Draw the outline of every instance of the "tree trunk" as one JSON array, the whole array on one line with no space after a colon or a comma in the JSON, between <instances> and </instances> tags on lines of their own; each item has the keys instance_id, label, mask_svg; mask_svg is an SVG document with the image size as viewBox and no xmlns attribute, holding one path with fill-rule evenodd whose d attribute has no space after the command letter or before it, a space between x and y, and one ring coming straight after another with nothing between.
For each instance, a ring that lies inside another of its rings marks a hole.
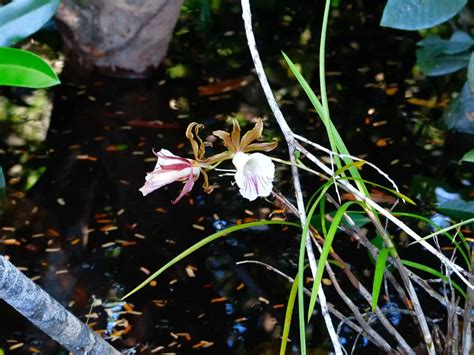
<instances>
[{"instance_id":1,"label":"tree trunk","mask_svg":"<svg viewBox=\"0 0 474 355\"><path fill-rule=\"evenodd\" d=\"M158 66L167 52L168 46L184 0L63 0L56 15L64 42L67 57L87 69L97 68L101 71L115 76L135 76L142 77Z\"/></svg>"},{"instance_id":2,"label":"tree trunk","mask_svg":"<svg viewBox=\"0 0 474 355\"><path fill-rule=\"evenodd\" d=\"M74 354L103 355L119 355L120 353L86 325L77 318L21 272L3 256L0 255L0 299L4 300L30 321L68 350Z\"/></svg>"}]
</instances>

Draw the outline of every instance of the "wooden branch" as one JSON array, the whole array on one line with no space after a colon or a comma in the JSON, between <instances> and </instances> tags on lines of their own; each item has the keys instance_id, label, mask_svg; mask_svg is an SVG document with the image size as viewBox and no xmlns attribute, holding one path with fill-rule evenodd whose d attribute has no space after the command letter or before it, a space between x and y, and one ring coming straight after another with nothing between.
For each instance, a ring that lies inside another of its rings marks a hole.
<instances>
[{"instance_id":1,"label":"wooden branch","mask_svg":"<svg viewBox=\"0 0 474 355\"><path fill-rule=\"evenodd\" d=\"M4 300L31 322L69 351L74 354L103 355L117 355L121 353L115 349L108 343L71 313L67 310L58 302L32 281L3 256L0 255L0 298Z\"/></svg>"}]
</instances>

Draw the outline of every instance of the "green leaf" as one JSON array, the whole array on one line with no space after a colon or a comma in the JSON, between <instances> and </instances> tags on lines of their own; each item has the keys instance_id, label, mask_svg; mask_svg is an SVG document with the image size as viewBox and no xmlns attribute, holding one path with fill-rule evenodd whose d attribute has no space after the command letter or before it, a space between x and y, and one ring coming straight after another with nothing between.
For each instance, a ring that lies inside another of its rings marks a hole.
<instances>
[{"instance_id":1,"label":"green leaf","mask_svg":"<svg viewBox=\"0 0 474 355\"><path fill-rule=\"evenodd\" d=\"M430 219L420 215L410 213L402 212L392 212L392 214L396 216L413 218L418 220L423 221L431 226L438 231L442 231L442 235L446 236L455 246L461 254L465 262L467 267L470 268L471 266L471 262L469 257L467 253L470 253L470 248L467 243L461 232L459 231L458 235L464 247L464 250L462 246L451 234L447 233L446 229L442 230L442 228Z\"/></svg>"},{"instance_id":2,"label":"green leaf","mask_svg":"<svg viewBox=\"0 0 474 355\"><path fill-rule=\"evenodd\" d=\"M389 251L388 247L380 250L377 260L374 275L373 285L372 292L372 312L375 312L377 305L381 287L383 279L384 272Z\"/></svg>"},{"instance_id":3,"label":"green leaf","mask_svg":"<svg viewBox=\"0 0 474 355\"><path fill-rule=\"evenodd\" d=\"M461 31L457 31L452 34L451 39L447 40L443 39L437 35L429 35L421 41L417 43L420 47L424 47L429 53L433 55L446 54L456 54L464 52L470 49L471 46L474 45L474 40L465 32Z\"/></svg>"},{"instance_id":4,"label":"green leaf","mask_svg":"<svg viewBox=\"0 0 474 355\"><path fill-rule=\"evenodd\" d=\"M360 203L357 201L350 201L343 204L338 210L332 222L326 237L324 243L318 263L317 270L314 281L311 293L310 302L308 308L308 320L309 320L313 312L316 302L318 293L322 278L323 273L325 269L325 265L336 233L339 227L342 218L345 212L351 205ZM308 214L308 220L312 217Z\"/></svg>"},{"instance_id":5,"label":"green leaf","mask_svg":"<svg viewBox=\"0 0 474 355\"><path fill-rule=\"evenodd\" d=\"M285 316L284 325L282 336L282 340L280 348L280 355L286 355L286 350L289 334L291 323L293 311L297 293L298 287L298 276L297 274L292 285L287 305L286 310Z\"/></svg>"},{"instance_id":6,"label":"green leaf","mask_svg":"<svg viewBox=\"0 0 474 355\"><path fill-rule=\"evenodd\" d=\"M474 149L473 149L464 154L460 161L469 162L474 162Z\"/></svg>"},{"instance_id":7,"label":"green leaf","mask_svg":"<svg viewBox=\"0 0 474 355\"><path fill-rule=\"evenodd\" d=\"M256 227L264 225L286 225L290 226L301 227L298 224L284 221L266 220L251 222L233 226L229 227L225 229L212 234L190 247L171 260L141 283L131 291L122 298L122 300L130 296L135 293L172 266L178 262L202 247L219 238L226 236L231 233L241 230L249 228Z\"/></svg>"},{"instance_id":8,"label":"green leaf","mask_svg":"<svg viewBox=\"0 0 474 355\"><path fill-rule=\"evenodd\" d=\"M287 55L283 51L282 53L284 58L293 73L313 105L321 120L325 126L330 143L331 149L342 154L350 155L348 150L336 128L314 92L313 91L306 80L301 74ZM358 188L365 196L369 196L367 189L362 181L355 181ZM350 170L351 175L355 178L362 179L356 167L351 167ZM335 161L339 169L341 167L340 160L336 157ZM349 164L353 163L350 158L344 158L345 163Z\"/></svg>"},{"instance_id":9,"label":"green leaf","mask_svg":"<svg viewBox=\"0 0 474 355\"><path fill-rule=\"evenodd\" d=\"M300 350L302 354L306 354L306 330L304 308L304 264L306 252L306 239L310 226L310 222L315 210L319 204L319 203L324 197L326 192L334 182L332 179L318 189L319 194L315 201L312 205L308 213L306 223L303 228L300 244L298 263L298 305L299 325L300 345L301 349Z\"/></svg>"},{"instance_id":10,"label":"green leaf","mask_svg":"<svg viewBox=\"0 0 474 355\"><path fill-rule=\"evenodd\" d=\"M10 46L36 32L53 16L61 0L22 0L20 1L13 1L6 5L0 7L0 46Z\"/></svg>"},{"instance_id":11,"label":"green leaf","mask_svg":"<svg viewBox=\"0 0 474 355\"><path fill-rule=\"evenodd\" d=\"M442 119L448 128L464 133L474 134L474 120L471 118L474 114L474 97L470 90L468 83L466 82L462 89L457 98L453 100L443 114Z\"/></svg>"},{"instance_id":12,"label":"green leaf","mask_svg":"<svg viewBox=\"0 0 474 355\"><path fill-rule=\"evenodd\" d=\"M417 63L425 75L432 76L438 76L453 73L468 66L470 56L470 52L464 52L457 54L448 54L442 53L438 55L433 55L432 50L428 47L423 47L416 50Z\"/></svg>"},{"instance_id":13,"label":"green leaf","mask_svg":"<svg viewBox=\"0 0 474 355\"><path fill-rule=\"evenodd\" d=\"M425 265L410 261L401 259L401 261L403 265L414 268L426 272L439 278L447 282L449 281L448 277L440 272L432 268ZM455 281L451 280L451 283L454 288L459 291L460 294L465 298L466 298L466 294L464 291Z\"/></svg>"},{"instance_id":14,"label":"green leaf","mask_svg":"<svg viewBox=\"0 0 474 355\"><path fill-rule=\"evenodd\" d=\"M474 218L470 218L470 219L455 224L439 230L430 234L429 235L424 237L419 240L414 241L409 244L409 246L415 244L425 241L436 236L444 233L454 229L459 229L461 226L473 223L474 222Z\"/></svg>"},{"instance_id":15,"label":"green leaf","mask_svg":"<svg viewBox=\"0 0 474 355\"><path fill-rule=\"evenodd\" d=\"M56 85L60 83L59 79L52 68L42 58L30 52L14 48L0 47L0 85L34 88L44 88Z\"/></svg>"},{"instance_id":16,"label":"green leaf","mask_svg":"<svg viewBox=\"0 0 474 355\"><path fill-rule=\"evenodd\" d=\"M438 208L441 213L458 220L463 219L469 219L474 217L474 201L466 201L459 199L457 200L450 200L443 203Z\"/></svg>"},{"instance_id":17,"label":"green leaf","mask_svg":"<svg viewBox=\"0 0 474 355\"><path fill-rule=\"evenodd\" d=\"M471 95L474 95L474 52L472 52L471 55L468 65L468 83L471 93Z\"/></svg>"},{"instance_id":18,"label":"green leaf","mask_svg":"<svg viewBox=\"0 0 474 355\"><path fill-rule=\"evenodd\" d=\"M361 228L372 221L368 218L365 212L355 211L348 211L347 214L353 221L357 228ZM322 223L321 214L312 216L314 217L311 220L311 225L319 231L323 229ZM350 228L351 226L346 220L342 220L341 223L345 228ZM332 211L327 214L333 218L338 211Z\"/></svg>"},{"instance_id":19,"label":"green leaf","mask_svg":"<svg viewBox=\"0 0 474 355\"><path fill-rule=\"evenodd\" d=\"M457 14L466 4L468 0L388 0L384 10L381 22L381 26L394 28L404 30L419 30L435 26L448 20Z\"/></svg>"}]
</instances>

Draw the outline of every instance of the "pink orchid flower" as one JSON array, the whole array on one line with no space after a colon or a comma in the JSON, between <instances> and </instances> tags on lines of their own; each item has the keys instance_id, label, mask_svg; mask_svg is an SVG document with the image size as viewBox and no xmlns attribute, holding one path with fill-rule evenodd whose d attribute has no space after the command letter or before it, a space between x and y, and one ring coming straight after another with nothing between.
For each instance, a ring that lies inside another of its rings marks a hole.
<instances>
[{"instance_id":1,"label":"pink orchid flower","mask_svg":"<svg viewBox=\"0 0 474 355\"><path fill-rule=\"evenodd\" d=\"M165 149L161 149L158 153L154 152L158 159L157 163L154 170L146 175L144 186L140 190L144 196L164 186L176 181L186 181L186 182L180 194L172 203L175 204L187 193L192 190L195 181L199 178L200 168L197 163L193 160L177 156Z\"/></svg>"}]
</instances>

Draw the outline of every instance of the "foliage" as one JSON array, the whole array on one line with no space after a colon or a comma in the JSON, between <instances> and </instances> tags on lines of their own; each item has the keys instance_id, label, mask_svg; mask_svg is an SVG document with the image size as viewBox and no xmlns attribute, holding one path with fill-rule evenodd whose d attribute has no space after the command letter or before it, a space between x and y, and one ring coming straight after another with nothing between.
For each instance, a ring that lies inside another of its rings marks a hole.
<instances>
[{"instance_id":1,"label":"foliage","mask_svg":"<svg viewBox=\"0 0 474 355\"><path fill-rule=\"evenodd\" d=\"M40 57L30 52L19 49L3 47L0 47L0 85L34 88L44 88L53 86L59 84L60 82L54 70Z\"/></svg>"},{"instance_id":2,"label":"foliage","mask_svg":"<svg viewBox=\"0 0 474 355\"><path fill-rule=\"evenodd\" d=\"M461 159L461 161L466 162L474 162L474 149L473 149L464 154L464 155Z\"/></svg>"},{"instance_id":3,"label":"foliage","mask_svg":"<svg viewBox=\"0 0 474 355\"><path fill-rule=\"evenodd\" d=\"M362 179L358 170L365 162L353 162L361 159L351 156L341 137L331 119L325 81L325 45L329 11L331 1L327 0L324 14L321 34L319 64L320 72L320 100L288 56L283 53L284 58L295 77L308 96L325 127L331 146L330 152L319 148L329 154L336 164L335 169L316 164L325 174L319 173L307 167L302 160L302 154L291 154L291 162L274 159L318 176L326 181L310 199L311 203L306 206L307 216L306 221L300 207L305 204L297 190L298 209L289 202L285 206L291 206L299 212L302 228L298 261L298 272L291 289L287 307L280 353L285 353L293 311L297 297L300 345L301 354L306 354L306 324L310 319L319 296L321 306L325 302L321 285L323 275L331 263L328 255L332 255L342 269L348 266L337 258L333 246L334 241L343 224L343 219L348 219L348 213L360 212L347 210L353 205L358 205L371 222L382 241L376 250L370 243L362 244L368 248L373 256L378 255L375 267L372 293L367 300L373 311L380 311L377 306L388 262L401 274L416 316L425 339L428 352L434 353L433 343L426 338L426 320L404 265L435 275L445 282L450 282L461 294L465 294L464 289L442 273L426 265L401 260L387 228L382 225L381 216L389 219L428 249L444 264L447 271L450 267L466 284L470 285L451 261L392 214L372 201L366 185L371 183ZM261 224L273 224L272 221L261 221L228 228L207 237L186 250L170 261L124 297L131 295L174 264L201 247L234 231ZM358 200L344 203L333 202L338 210L332 215L330 227L326 228L325 200L332 186L340 186L356 196ZM437 48L438 55L462 53L470 48L471 43L463 43L455 37L448 41L444 41L438 38L431 38L424 46L433 51ZM320 257L315 268L312 264L313 283L308 308L304 306L304 274L307 259L311 263L314 259L311 249L313 244L319 248ZM227 147L234 146L238 148L231 149L229 159L235 159L240 151L237 144L240 140L240 128L234 123L232 134L225 132L214 134L223 139ZM290 146L290 153L293 145L295 149L309 157L302 148L285 136ZM265 76L259 62L252 53L259 77ZM337 337L330 336L337 354L341 352ZM395 188L394 194L408 202L413 202L400 194L392 180L388 178ZM447 234L448 228L434 233L428 237ZM463 246L450 237L457 249L462 250ZM248 35L249 47L253 50L253 37ZM348 227L357 234L357 226L350 223ZM314 219L320 221L320 229L315 230ZM319 218L312 218L319 207ZM358 238L368 240L364 234L360 233ZM334 330L327 326L329 333L334 336ZM248 31L248 17L244 16L246 20L246 31ZM330 272L331 281L337 282ZM293 178L298 182L298 177L294 173ZM270 105L274 103L266 95ZM294 133L288 128L289 133L283 129L289 135ZM195 154L198 161L203 158ZM326 324L333 326L330 319ZM302 138L294 134L297 140ZM303 140L307 144L313 143Z\"/></svg>"},{"instance_id":4,"label":"foliage","mask_svg":"<svg viewBox=\"0 0 474 355\"><path fill-rule=\"evenodd\" d=\"M474 217L474 201L465 201L461 199L456 200L452 200L444 202L439 207L440 212L444 214L449 216L453 216L456 218L460 218L465 219Z\"/></svg>"},{"instance_id":5,"label":"foliage","mask_svg":"<svg viewBox=\"0 0 474 355\"><path fill-rule=\"evenodd\" d=\"M419 30L435 26L448 20L457 14L466 4L468 0L426 0L422 1L416 0L388 0L387 4L384 10L381 22L382 26L405 30Z\"/></svg>"},{"instance_id":6,"label":"foliage","mask_svg":"<svg viewBox=\"0 0 474 355\"><path fill-rule=\"evenodd\" d=\"M468 83L466 82L458 96L450 104L443 114L442 119L448 129L452 129L464 133L474 134L474 121L472 117L474 110L474 98L472 92L470 91Z\"/></svg>"},{"instance_id":7,"label":"foliage","mask_svg":"<svg viewBox=\"0 0 474 355\"><path fill-rule=\"evenodd\" d=\"M237 231L259 226L266 225L283 225L294 226L298 227L298 224L282 221L263 220L261 221L251 222L233 226L227 228L219 231L208 236L184 251L167 263L162 267L150 276L135 288L124 296L122 299L126 299L127 298L141 289L165 271L178 262L202 247L218 239L226 236L232 233Z\"/></svg>"},{"instance_id":8,"label":"foliage","mask_svg":"<svg viewBox=\"0 0 474 355\"><path fill-rule=\"evenodd\" d=\"M60 3L60 0L23 0L19 1L13 1L6 5L0 7L0 46L10 46L27 37L41 29L45 23L51 19Z\"/></svg>"},{"instance_id":9,"label":"foliage","mask_svg":"<svg viewBox=\"0 0 474 355\"><path fill-rule=\"evenodd\" d=\"M449 74L467 67L471 56L471 48L474 44L474 40L468 33L461 31L455 31L452 35L449 40L445 40L436 35L429 35L417 44L421 47L417 51L417 63L425 74L429 76L436 76Z\"/></svg>"},{"instance_id":10,"label":"foliage","mask_svg":"<svg viewBox=\"0 0 474 355\"><path fill-rule=\"evenodd\" d=\"M469 118L473 111L474 105L473 95L474 91L474 61L472 51L474 40L466 31L455 30L451 37L446 40L436 35L429 35L417 44L421 47L416 52L417 64L424 73L429 76L439 76L453 73L468 67L467 82L463 87L459 96L453 101L445 112L442 119L449 129L453 129L465 133L474 133L474 125L473 120ZM425 1L409 0L389 0L384 10L381 25L398 29L409 30L419 30L433 27L448 20L460 12L466 4L468 0L429 0Z\"/></svg>"}]
</instances>

